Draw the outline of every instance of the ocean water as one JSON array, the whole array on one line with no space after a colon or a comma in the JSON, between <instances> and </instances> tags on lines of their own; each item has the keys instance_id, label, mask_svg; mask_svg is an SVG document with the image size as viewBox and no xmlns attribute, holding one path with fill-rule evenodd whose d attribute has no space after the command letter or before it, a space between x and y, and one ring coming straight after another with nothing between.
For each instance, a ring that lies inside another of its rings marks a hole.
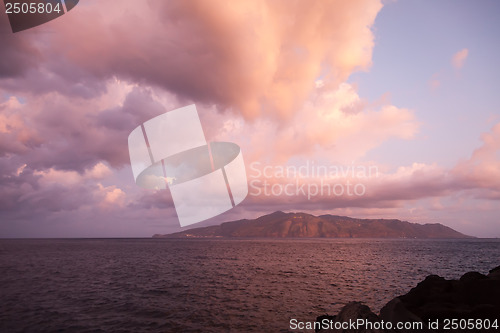
<instances>
[{"instance_id":1,"label":"ocean water","mask_svg":"<svg viewBox=\"0 0 500 333\"><path fill-rule=\"evenodd\" d=\"M290 319L310 321L325 313L334 314L346 303L353 300L362 301L376 312L393 297L406 293L429 274L436 274L448 278L457 278L469 271L478 271L484 274L500 264L500 241L480 239L458 240L399 240L343 239L257 240L106 239L58 239L54 240L0 240L0 332L288 332Z\"/></svg>"}]
</instances>

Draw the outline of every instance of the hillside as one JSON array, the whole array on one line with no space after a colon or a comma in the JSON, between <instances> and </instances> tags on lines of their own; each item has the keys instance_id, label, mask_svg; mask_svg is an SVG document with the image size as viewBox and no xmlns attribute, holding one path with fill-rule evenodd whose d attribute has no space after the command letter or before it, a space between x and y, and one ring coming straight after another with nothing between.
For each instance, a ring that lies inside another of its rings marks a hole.
<instances>
[{"instance_id":1,"label":"hillside","mask_svg":"<svg viewBox=\"0 0 500 333\"><path fill-rule=\"evenodd\" d=\"M213 226L191 229L176 233L165 235L154 235L155 238L265 238L423 238L473 238L440 224L422 224L412 223L395 219L361 219L332 215L315 216L304 213L286 213L279 211L266 215L254 219L246 219L223 223L218 226Z\"/></svg>"}]
</instances>

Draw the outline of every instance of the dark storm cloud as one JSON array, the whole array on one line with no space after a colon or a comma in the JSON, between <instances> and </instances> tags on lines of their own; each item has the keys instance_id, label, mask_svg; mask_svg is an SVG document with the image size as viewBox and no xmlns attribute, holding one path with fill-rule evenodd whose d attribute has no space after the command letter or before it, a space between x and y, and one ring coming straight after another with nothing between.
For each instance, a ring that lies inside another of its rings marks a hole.
<instances>
[{"instance_id":1,"label":"dark storm cloud","mask_svg":"<svg viewBox=\"0 0 500 333\"><path fill-rule=\"evenodd\" d=\"M3 4L1 7L2 11L0 14L0 79L12 77L20 77L29 69L35 68L42 59L42 55L39 51L33 44L33 35L17 35L12 33L8 19L4 12Z\"/></svg>"}]
</instances>

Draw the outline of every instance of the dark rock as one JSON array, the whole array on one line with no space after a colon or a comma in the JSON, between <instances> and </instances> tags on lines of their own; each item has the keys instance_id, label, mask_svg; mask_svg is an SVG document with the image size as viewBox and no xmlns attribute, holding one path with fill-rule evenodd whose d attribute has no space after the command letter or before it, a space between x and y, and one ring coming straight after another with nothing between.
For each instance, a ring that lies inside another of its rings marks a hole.
<instances>
[{"instance_id":1,"label":"dark rock","mask_svg":"<svg viewBox=\"0 0 500 333\"><path fill-rule=\"evenodd\" d=\"M318 316L316 319L316 322L321 323L324 321L322 320L327 320L328 322L333 321L333 322L335 321L337 316L323 315L322 316ZM315 332L325 332L325 330L317 329L315 329Z\"/></svg>"},{"instance_id":2,"label":"dark rock","mask_svg":"<svg viewBox=\"0 0 500 333\"><path fill-rule=\"evenodd\" d=\"M420 322L423 328L420 332L430 332L427 328L425 323L417 316L413 313L409 311L403 303L402 303L400 298L396 297L388 303L381 309L380 314L380 319L393 324L393 327L396 327L396 323L400 322L405 323L415 323ZM398 330L394 328L394 332L413 332L413 330Z\"/></svg>"},{"instance_id":3,"label":"dark rock","mask_svg":"<svg viewBox=\"0 0 500 333\"><path fill-rule=\"evenodd\" d=\"M488 277L492 279L500 279L500 266L497 267L489 271Z\"/></svg>"},{"instance_id":4,"label":"dark rock","mask_svg":"<svg viewBox=\"0 0 500 333\"><path fill-rule=\"evenodd\" d=\"M381 311L381 319L391 321L406 321L415 320L414 315L424 323L439 320L442 326L444 319L488 319L493 320L498 319L500 325L500 279L495 278L499 270L492 270L488 276L475 272L466 273L458 280L447 280L435 275L428 276L425 280L421 282L407 294L399 297L399 301L390 301ZM480 330L469 330L466 332L480 332ZM432 332L446 332L440 329ZM461 332L459 329L454 332Z\"/></svg>"},{"instance_id":5,"label":"dark rock","mask_svg":"<svg viewBox=\"0 0 500 333\"><path fill-rule=\"evenodd\" d=\"M386 323L383 328L389 329L388 322L392 323L392 330L373 330L363 328L358 330L330 330L330 332L451 332L443 328L445 319L487 319L500 325L500 266L491 270L487 276L477 272L470 272L465 274L458 280L447 280L436 275L428 276L414 288L407 293L392 300L381 309L379 316L370 311L368 307L358 302L348 303L337 316L327 316L336 322L345 322L351 320L366 319L372 322ZM404 323L416 323L423 327L417 330L397 330L397 322ZM475 329L459 330L450 330L454 332L486 332L497 331L491 328L487 330ZM430 323L434 323L439 320L439 328L427 327ZM328 317L321 315L317 320ZM327 332L325 329L317 332Z\"/></svg>"},{"instance_id":6,"label":"dark rock","mask_svg":"<svg viewBox=\"0 0 500 333\"><path fill-rule=\"evenodd\" d=\"M500 272L500 266L498 266L488 272L491 274L491 273Z\"/></svg>"},{"instance_id":7,"label":"dark rock","mask_svg":"<svg viewBox=\"0 0 500 333\"><path fill-rule=\"evenodd\" d=\"M348 323L355 322L360 319L367 322L372 323L377 323L380 325L381 321L377 315L371 311L369 307L359 302L352 302L344 306L337 316L322 316L317 318L317 322L318 321L326 317L331 318L334 322L339 323L346 323L343 325L347 325ZM393 331L384 330L380 329L374 329L374 327L380 327L373 324L370 328L369 324L356 330L348 327L336 329L334 325L332 329L327 330L323 329L318 330L315 332L337 332L348 333L352 332L363 333L388 333Z\"/></svg>"},{"instance_id":8,"label":"dark rock","mask_svg":"<svg viewBox=\"0 0 500 333\"><path fill-rule=\"evenodd\" d=\"M487 279L488 277L478 272L468 272L461 277L459 281L462 282L476 281L479 280L483 279Z\"/></svg>"}]
</instances>

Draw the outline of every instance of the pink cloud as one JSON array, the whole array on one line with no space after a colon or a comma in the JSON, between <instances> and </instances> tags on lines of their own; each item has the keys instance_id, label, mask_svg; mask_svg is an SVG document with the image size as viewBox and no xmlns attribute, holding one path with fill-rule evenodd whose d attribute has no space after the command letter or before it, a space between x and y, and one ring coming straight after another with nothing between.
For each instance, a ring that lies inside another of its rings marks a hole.
<instances>
[{"instance_id":1,"label":"pink cloud","mask_svg":"<svg viewBox=\"0 0 500 333\"><path fill-rule=\"evenodd\" d=\"M240 3L193 1L146 2L122 1L119 11L111 2L94 1L78 8L78 15L72 15L71 22L63 18L47 25L61 32L47 38L51 53L62 54L69 63L98 77L117 77L161 86L182 97L209 104L214 103L221 109L232 109L247 118L253 118L263 112L281 117L293 114L307 96L315 79L320 75L333 87L342 82L354 71L370 67L373 44L373 35L370 28L382 6L379 1L346 2L342 1L280 2L255 1ZM63 72L63 76L72 74Z\"/></svg>"},{"instance_id":2,"label":"pink cloud","mask_svg":"<svg viewBox=\"0 0 500 333\"><path fill-rule=\"evenodd\" d=\"M213 111L207 111L211 115L208 120L214 130L208 133L208 137L213 140L241 142L246 158L252 161L266 161L270 163L284 163L295 158L318 158L333 161L342 162L362 159L370 150L391 139L411 140L418 131L420 125L412 110L397 107L387 103L368 103L360 98L355 87L347 83L343 83L335 89L326 87L320 84L313 92L309 100L288 119L276 122L267 116L248 123L243 117L217 114Z\"/></svg>"},{"instance_id":3,"label":"pink cloud","mask_svg":"<svg viewBox=\"0 0 500 333\"><path fill-rule=\"evenodd\" d=\"M481 190L483 196L490 197L498 200L500 197L500 122L494 126L490 132L482 134L481 139L483 142L482 146L475 150L469 159L462 161L454 168L453 173L471 188Z\"/></svg>"},{"instance_id":4,"label":"pink cloud","mask_svg":"<svg viewBox=\"0 0 500 333\"><path fill-rule=\"evenodd\" d=\"M310 177L306 179L299 179L299 183L319 185L322 180L324 184L345 184L348 180L353 185L361 182L366 188L366 194L360 196L344 194L340 195L316 194L307 199L302 193L292 196L271 194L267 196L263 194L251 199L253 202L263 204L270 201L278 207L278 202L287 207L308 207L312 209L323 209L357 207L370 207L377 208L390 207L397 208L406 203L429 198L434 200L430 205L435 208L445 209L442 203L436 200L458 194L464 198L475 199L500 200L500 122L489 132L482 135L483 145L474 151L469 159L460 162L454 167L449 169L435 165L429 165L417 163L407 167L399 167L396 171L391 173L381 170L376 177L358 178L349 173L345 176L334 178L324 177ZM263 183L265 179L270 189L275 183L277 189L297 180L274 174L269 178L254 172L253 178L257 179L255 187L263 188ZM270 170L276 170L272 163ZM352 165L347 164L342 167L348 168ZM265 164L259 165L262 170ZM325 164L327 168L333 164ZM368 168L365 164L360 166ZM353 164L354 168L359 164ZM249 179L252 180L252 172ZM258 192L255 188L254 193Z\"/></svg>"},{"instance_id":5,"label":"pink cloud","mask_svg":"<svg viewBox=\"0 0 500 333\"><path fill-rule=\"evenodd\" d=\"M434 91L438 89L441 85L441 77L440 79L441 73L434 73L431 78L428 82L430 89Z\"/></svg>"},{"instance_id":6,"label":"pink cloud","mask_svg":"<svg viewBox=\"0 0 500 333\"><path fill-rule=\"evenodd\" d=\"M99 230L102 221L115 221L115 226L133 220L137 231L149 221L160 226L159 232L178 226L169 191L146 191L135 187L130 169L126 138L133 128L154 116L192 102L197 103L208 140L225 140L240 143L247 166L256 161L273 165L299 164L307 160L328 165L348 165L353 161L364 160L370 151L390 140L413 140L421 126L414 111L387 101L369 102L359 96L356 86L345 82L353 72L370 69L374 41L371 27L382 6L380 1L313 1L303 2L253 1L243 2L211 1L121 1L119 10L111 1L88 0L72 13L38 28L38 33L0 34L0 186L0 221L27 221L31 223L75 220L81 230L86 230L85 222L99 216L93 226ZM496 203L500 198L499 158L500 124L482 136L483 144L467 159L450 168L418 163L401 167L391 172L381 169L379 177L363 179L367 194L360 196L341 196L316 195L309 199L302 196L250 196L241 206L220 218L238 218L243 214L285 209L330 212L335 209L348 215L404 214L409 210L423 220L425 210L445 211L451 209L448 200L478 198ZM452 65L458 69L463 67L468 55L468 48L453 55ZM273 177L269 184L286 185L288 180ZM331 183L360 180L342 178L326 180ZM437 88L440 79L434 76L429 84ZM7 23L3 14L0 18L0 31ZM316 177L305 181L311 184L322 180ZM0 224L0 231L9 229Z\"/></svg>"},{"instance_id":7,"label":"pink cloud","mask_svg":"<svg viewBox=\"0 0 500 333\"><path fill-rule=\"evenodd\" d=\"M453 55L451 62L454 68L459 69L463 67L468 56L469 50L466 48L464 48Z\"/></svg>"}]
</instances>

